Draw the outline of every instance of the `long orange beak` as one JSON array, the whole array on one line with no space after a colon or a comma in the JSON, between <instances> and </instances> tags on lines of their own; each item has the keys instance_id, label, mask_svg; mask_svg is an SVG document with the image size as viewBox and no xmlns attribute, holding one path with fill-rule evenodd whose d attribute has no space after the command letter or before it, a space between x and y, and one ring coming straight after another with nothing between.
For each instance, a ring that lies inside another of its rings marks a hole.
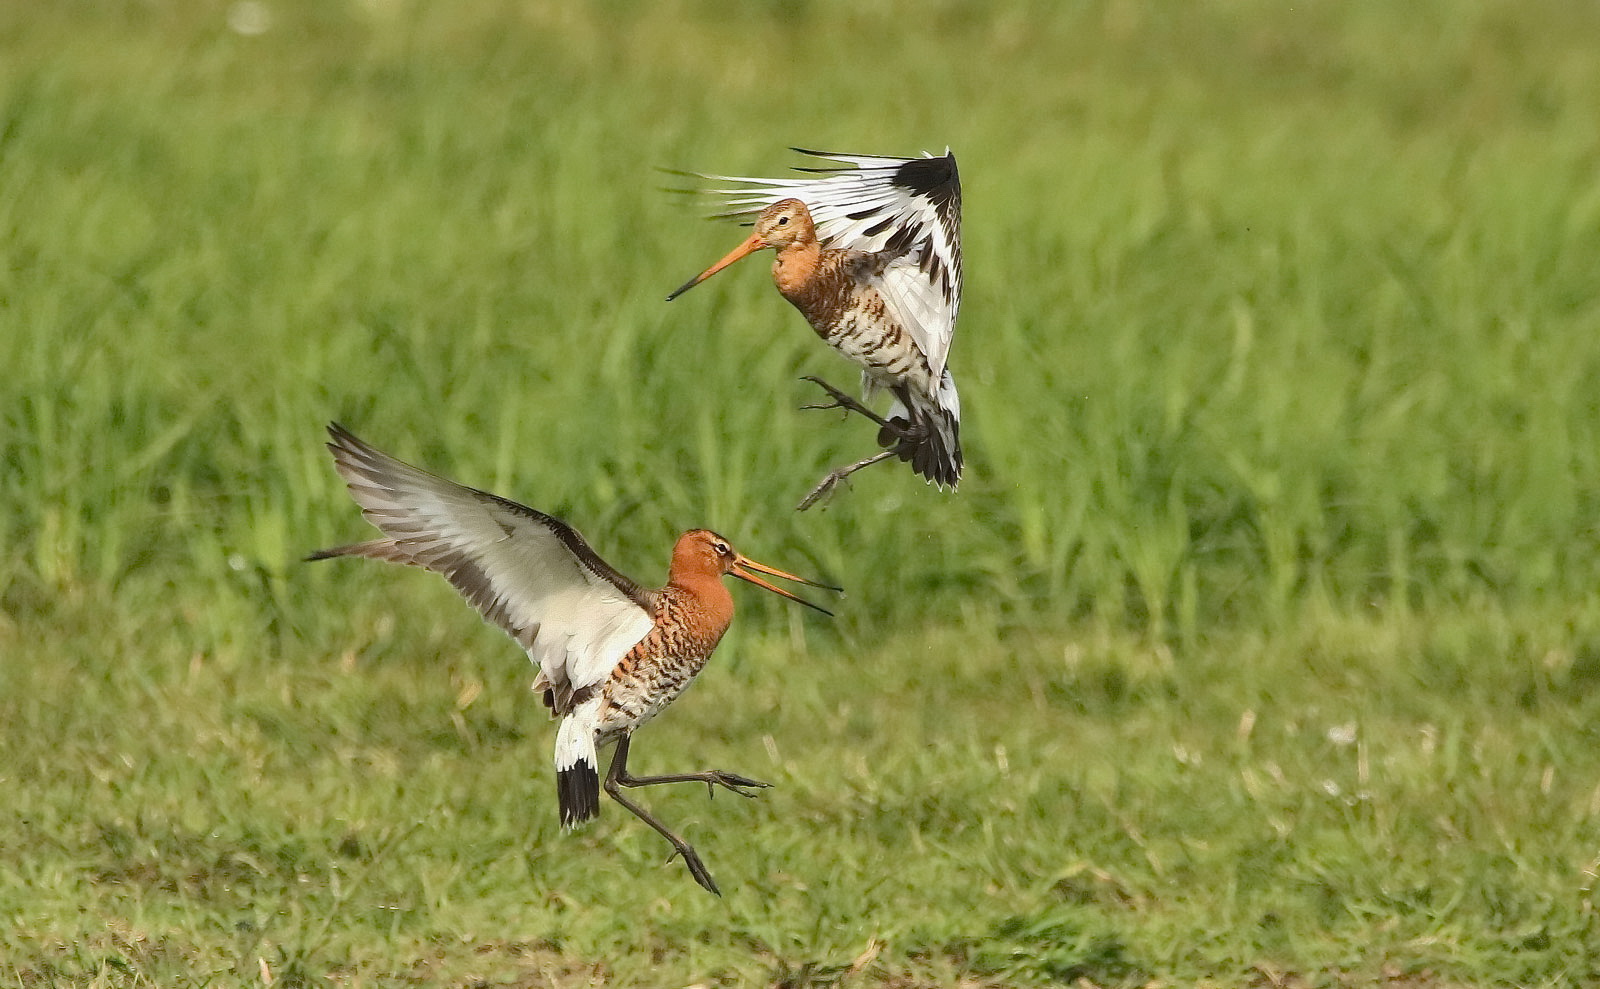
<instances>
[{"instance_id":1,"label":"long orange beak","mask_svg":"<svg viewBox=\"0 0 1600 989\"><path fill-rule=\"evenodd\" d=\"M759 563L739 554L730 573L738 578L831 616L832 612L771 583L748 571L755 571L791 581L843 593L842 588L797 576Z\"/></svg>"},{"instance_id":2,"label":"long orange beak","mask_svg":"<svg viewBox=\"0 0 1600 989\"><path fill-rule=\"evenodd\" d=\"M752 253L766 246L758 234L754 233L721 260L671 293L667 298L669 302L718 272Z\"/></svg>"}]
</instances>

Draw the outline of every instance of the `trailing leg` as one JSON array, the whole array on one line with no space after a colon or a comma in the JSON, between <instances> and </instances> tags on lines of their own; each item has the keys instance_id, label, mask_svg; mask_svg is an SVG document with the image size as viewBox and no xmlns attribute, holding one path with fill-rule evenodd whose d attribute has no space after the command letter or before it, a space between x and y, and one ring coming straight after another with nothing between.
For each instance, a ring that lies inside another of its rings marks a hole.
<instances>
[{"instance_id":1,"label":"trailing leg","mask_svg":"<svg viewBox=\"0 0 1600 989\"><path fill-rule=\"evenodd\" d=\"M796 511L806 510L831 491L841 482L855 472L873 464L896 455L893 450L886 450L850 465L836 469L827 474L797 506Z\"/></svg>"},{"instance_id":2,"label":"trailing leg","mask_svg":"<svg viewBox=\"0 0 1600 989\"><path fill-rule=\"evenodd\" d=\"M841 409L855 412L869 419L884 429L892 431L896 436L909 436L905 425L885 419L851 396L816 376L807 375L801 379L818 384L832 399L832 404L803 406L809 410L824 410Z\"/></svg>"},{"instance_id":3,"label":"trailing leg","mask_svg":"<svg viewBox=\"0 0 1600 989\"><path fill-rule=\"evenodd\" d=\"M694 879L701 887L720 897L720 891L698 854L690 844L668 829L648 812L621 794L621 786L648 785L649 780L640 780L629 776L625 767L631 737L625 734L619 740L604 785L606 792L618 803L648 825L669 842L677 854L682 856ZM740 784L731 782L722 783L731 789ZM659 782L675 782L679 780L662 778ZM752 781L741 785L762 785Z\"/></svg>"}]
</instances>

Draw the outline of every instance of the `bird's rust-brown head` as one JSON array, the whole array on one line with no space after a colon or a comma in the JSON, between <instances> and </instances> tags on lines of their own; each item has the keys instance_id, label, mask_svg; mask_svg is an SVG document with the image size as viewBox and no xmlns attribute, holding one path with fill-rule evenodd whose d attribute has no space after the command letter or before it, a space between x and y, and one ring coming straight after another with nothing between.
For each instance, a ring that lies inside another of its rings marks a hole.
<instances>
[{"instance_id":1,"label":"bird's rust-brown head","mask_svg":"<svg viewBox=\"0 0 1600 989\"><path fill-rule=\"evenodd\" d=\"M753 236L761 241L762 246L780 250L793 244L806 244L817 240L814 222L807 206L798 199L786 199L770 205L758 216Z\"/></svg>"},{"instance_id":2,"label":"bird's rust-brown head","mask_svg":"<svg viewBox=\"0 0 1600 989\"><path fill-rule=\"evenodd\" d=\"M790 248L810 248L818 246L814 221L806 205L798 199L785 199L768 206L758 215L753 233L730 253L700 274L691 279L668 296L666 301L671 301L718 272L756 251L769 248L776 250L781 255Z\"/></svg>"},{"instance_id":3,"label":"bird's rust-brown head","mask_svg":"<svg viewBox=\"0 0 1600 989\"><path fill-rule=\"evenodd\" d=\"M696 529L684 533L675 544L669 572L669 583L690 589L710 583L720 586L720 577L731 575L801 604L831 615L827 610L763 579L756 574L764 574L803 584L838 591L842 588L800 577L754 561L735 550L725 538L710 530Z\"/></svg>"}]
</instances>

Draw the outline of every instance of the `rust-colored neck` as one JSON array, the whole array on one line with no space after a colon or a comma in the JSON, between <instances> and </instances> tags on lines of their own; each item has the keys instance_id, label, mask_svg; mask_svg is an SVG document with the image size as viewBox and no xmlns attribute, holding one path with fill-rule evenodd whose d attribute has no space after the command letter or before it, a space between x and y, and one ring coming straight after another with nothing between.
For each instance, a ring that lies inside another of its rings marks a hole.
<instances>
[{"instance_id":1,"label":"rust-colored neck","mask_svg":"<svg viewBox=\"0 0 1600 989\"><path fill-rule=\"evenodd\" d=\"M714 646L729 626L734 615L734 603L731 595L720 576L698 571L680 572L675 568L663 593L673 598L682 621L687 626L684 630L696 638Z\"/></svg>"},{"instance_id":2,"label":"rust-colored neck","mask_svg":"<svg viewBox=\"0 0 1600 989\"><path fill-rule=\"evenodd\" d=\"M815 280L821 266L822 250L819 242L812 239L806 242L796 242L779 249L773 264L772 275L775 283L781 294L787 299L798 304L797 300L805 295Z\"/></svg>"},{"instance_id":3,"label":"rust-colored neck","mask_svg":"<svg viewBox=\"0 0 1600 989\"><path fill-rule=\"evenodd\" d=\"M719 637L733 617L733 599L723 580L724 567L706 539L715 534L696 532L682 536L675 546L669 569L666 591L679 599L696 623L704 623L707 631Z\"/></svg>"},{"instance_id":4,"label":"rust-colored neck","mask_svg":"<svg viewBox=\"0 0 1600 989\"><path fill-rule=\"evenodd\" d=\"M809 245L796 244L780 252L773 268L773 277L781 293L805 318L819 336L830 341L840 319L845 316L851 305L852 290L855 284L848 267L849 253L841 250L824 250L813 240Z\"/></svg>"}]
</instances>

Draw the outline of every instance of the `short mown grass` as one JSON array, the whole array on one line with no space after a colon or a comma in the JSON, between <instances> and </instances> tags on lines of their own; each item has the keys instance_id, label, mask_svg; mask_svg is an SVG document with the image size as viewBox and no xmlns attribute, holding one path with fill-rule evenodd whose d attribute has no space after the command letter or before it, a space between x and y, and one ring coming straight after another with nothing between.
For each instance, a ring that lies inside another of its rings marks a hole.
<instances>
[{"instance_id":1,"label":"short mown grass","mask_svg":"<svg viewBox=\"0 0 1600 989\"><path fill-rule=\"evenodd\" d=\"M1577 986L1600 980L1593 886L1600 866L1600 300L1592 269L1600 250L1600 13L1569 3L1066 5L452 4L15 4L0 13L0 983L34 986L782 985ZM570 519L621 570L653 584L679 530L711 525L758 559L847 586L834 622L736 588L741 615L701 683L637 738L639 771L725 767L775 782L754 801L661 787L645 799L698 846L727 896L705 896L654 834L614 808L577 835L557 827L546 724L519 651L428 575L348 562L300 565L305 552L368 532L328 464L321 425L334 418L396 455ZM767 175L794 163L787 145L905 154L949 144L964 175L967 293L951 364L962 390L968 475L955 495L876 467L818 511L791 511L822 471L871 450L870 428L814 411L803 374L852 379L750 262L668 306L663 295L733 245L736 228L704 223L664 168Z\"/></svg>"}]
</instances>

